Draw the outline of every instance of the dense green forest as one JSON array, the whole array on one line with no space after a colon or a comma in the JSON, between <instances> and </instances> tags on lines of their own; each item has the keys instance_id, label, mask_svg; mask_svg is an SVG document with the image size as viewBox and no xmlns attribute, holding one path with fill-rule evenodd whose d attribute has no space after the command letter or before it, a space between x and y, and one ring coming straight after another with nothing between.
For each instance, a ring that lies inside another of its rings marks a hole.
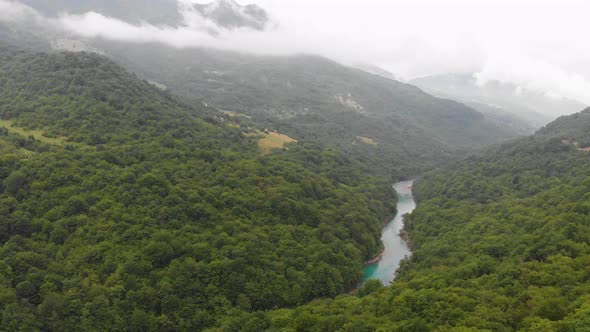
<instances>
[{"instance_id":1,"label":"dense green forest","mask_svg":"<svg viewBox=\"0 0 590 332\"><path fill-rule=\"evenodd\" d=\"M0 275L0 331L111 331L115 330L148 331L198 330L224 323L226 315L240 319L239 329L259 331L270 323L260 310L298 305L319 297L332 297L355 288L362 275L362 261L380 252L380 229L383 218L392 212L395 201L389 179L369 175L365 166L338 152L310 143L295 144L261 157L255 139L244 125L228 124L217 110L185 102L144 82L101 56L83 53L36 54L2 46L0 50Z\"/></svg>"},{"instance_id":2,"label":"dense green forest","mask_svg":"<svg viewBox=\"0 0 590 332\"><path fill-rule=\"evenodd\" d=\"M362 273L362 262L378 253L381 222L393 209L395 199L388 178L376 174L371 166L359 162L359 155L348 155L305 139L261 157L253 130L262 125L245 117L232 118L212 108L178 98L149 84L103 57L85 53L33 53L0 46L0 331L194 331L201 330L240 331L590 331L590 153L582 150L590 145L590 110L556 120L532 136L487 149L468 158L424 174L414 186L419 205L407 218L405 230L411 241L413 256L401 264L395 284L386 288L370 280L355 295L346 294L357 287Z\"/></svg>"},{"instance_id":3,"label":"dense green forest","mask_svg":"<svg viewBox=\"0 0 590 332\"><path fill-rule=\"evenodd\" d=\"M486 150L465 160L428 173L415 184L414 189L419 202L417 209L407 217L405 231L409 234L414 255L402 264L391 287L381 288L371 282L361 291L362 297L343 295L334 300L319 300L293 310L281 309L268 314L273 330L294 331L529 331L590 331L590 153L579 150L577 146L590 138L590 108L581 113L559 119L533 136Z\"/></svg>"},{"instance_id":4,"label":"dense green forest","mask_svg":"<svg viewBox=\"0 0 590 332\"><path fill-rule=\"evenodd\" d=\"M60 28L62 13L80 14L92 10L144 29L146 21L167 30L187 24L175 0L19 0L39 10L41 16L25 9L0 23L0 332L27 331L488 331L590 332L590 109L552 122L532 136L489 147L524 132L515 119L500 114L491 101L477 106L469 97L462 103L432 96L415 87L312 55L261 56L204 48L177 49L159 44L114 41L103 38L81 38ZM363 261L374 257L383 249L380 240L382 223L393 213L396 199L390 182L417 176L413 192L419 204L405 219L404 233L413 255L401 262L394 284L385 288L377 279L362 283ZM297 140L261 154L259 143L266 128ZM93 50L105 55L52 51L58 47ZM506 90L510 96L523 92L515 87ZM445 88L465 89L445 82Z\"/></svg>"}]
</instances>

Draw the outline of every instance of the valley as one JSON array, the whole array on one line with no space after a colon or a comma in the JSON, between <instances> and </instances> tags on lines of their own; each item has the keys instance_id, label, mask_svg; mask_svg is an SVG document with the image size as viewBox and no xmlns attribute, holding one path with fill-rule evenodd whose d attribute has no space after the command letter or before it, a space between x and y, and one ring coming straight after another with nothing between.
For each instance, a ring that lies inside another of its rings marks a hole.
<instances>
[{"instance_id":1,"label":"valley","mask_svg":"<svg viewBox=\"0 0 590 332\"><path fill-rule=\"evenodd\" d=\"M590 159L586 153L564 142L561 138L588 137L588 110L561 118L533 136L487 149L469 158L426 173L417 180L413 187L418 206L405 220L404 230L412 241L412 256L402 263L390 288L367 283L370 291L359 290L361 297L346 295L314 302L294 310L286 309L270 313L272 330L305 326L306 330L336 330L353 326L368 327L373 330L394 329L417 331L445 330L538 331L582 331L589 326L588 272L584 267L590 259L588 242L590 233L588 204ZM578 128L565 135L559 132L575 120Z\"/></svg>"},{"instance_id":2,"label":"valley","mask_svg":"<svg viewBox=\"0 0 590 332\"><path fill-rule=\"evenodd\" d=\"M589 332L590 321L590 118L587 52L580 41L567 47L586 26L570 32L567 25L585 21L559 18L565 5L530 4L523 13L518 7L436 3L385 2L325 1L185 1L167 0L93 1L0 0L0 332L7 331L303 331L506 331ZM550 12L563 31L546 30L548 16ZM498 8L505 8L501 27L497 25ZM541 49L544 42L551 43L551 51Z\"/></svg>"}]
</instances>

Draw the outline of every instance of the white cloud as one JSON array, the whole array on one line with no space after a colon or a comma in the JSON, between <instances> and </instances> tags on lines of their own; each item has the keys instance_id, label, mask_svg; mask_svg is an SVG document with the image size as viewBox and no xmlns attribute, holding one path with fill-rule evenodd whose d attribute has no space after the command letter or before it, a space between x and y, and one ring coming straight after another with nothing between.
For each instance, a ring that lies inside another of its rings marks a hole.
<instances>
[{"instance_id":1,"label":"white cloud","mask_svg":"<svg viewBox=\"0 0 590 332\"><path fill-rule=\"evenodd\" d=\"M0 0L0 22L4 22L10 24L18 24L23 23L39 25L45 25L49 24L49 20L47 20L41 15L36 11L29 7L13 1Z\"/></svg>"},{"instance_id":2,"label":"white cloud","mask_svg":"<svg viewBox=\"0 0 590 332\"><path fill-rule=\"evenodd\" d=\"M502 82L512 83L530 90L544 92L547 96L555 98L564 97L581 101L590 104L589 94L590 90L590 82L587 77L577 73L567 71L555 64L550 62L520 55L507 53L503 54L498 53L494 54L490 54L482 69L474 75L480 84L490 80L496 80Z\"/></svg>"},{"instance_id":3,"label":"white cloud","mask_svg":"<svg viewBox=\"0 0 590 332\"><path fill-rule=\"evenodd\" d=\"M222 30L216 39L206 32L214 27L212 23L187 10L186 4L192 2L206 3L206 0L179 0L188 26L178 28L153 26L148 24L133 25L95 13L80 15L62 15L59 19L45 21L61 28L84 37L140 42L156 41L176 47L196 47L203 46L265 54L315 53L346 63L372 63L381 66L406 79L426 75L450 72L477 72L480 80L497 80L513 83L521 87L543 91L549 95L565 96L590 104L590 45L587 41L590 31L586 16L590 11L590 2L579 0L445 0L251 0L266 9L279 25L263 33L249 29ZM34 12L6 0L0 0L0 20L12 22L19 16L42 20ZM243 5L249 0L238 0Z\"/></svg>"},{"instance_id":4,"label":"white cloud","mask_svg":"<svg viewBox=\"0 0 590 332\"><path fill-rule=\"evenodd\" d=\"M119 20L107 17L101 14L93 12L80 15L72 15L64 14L59 17L58 21L63 29L76 34L82 37L91 38L102 38L110 40L127 41L139 43L156 41L176 47L187 47L211 44L217 42L215 38L200 29L194 29L197 25L193 23L190 27L183 28L159 27L145 23L139 25L135 25Z\"/></svg>"}]
</instances>

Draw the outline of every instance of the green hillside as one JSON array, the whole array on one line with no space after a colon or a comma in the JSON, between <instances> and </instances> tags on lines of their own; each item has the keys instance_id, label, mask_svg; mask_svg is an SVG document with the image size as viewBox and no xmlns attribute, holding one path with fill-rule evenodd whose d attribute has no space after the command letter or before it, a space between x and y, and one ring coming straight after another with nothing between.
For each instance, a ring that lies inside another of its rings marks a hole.
<instances>
[{"instance_id":1,"label":"green hillside","mask_svg":"<svg viewBox=\"0 0 590 332\"><path fill-rule=\"evenodd\" d=\"M582 112L568 116L564 116L549 124L543 128L538 132L537 136L545 138L549 138L566 140L576 145L581 148L590 147L590 108L588 108Z\"/></svg>"},{"instance_id":2,"label":"green hillside","mask_svg":"<svg viewBox=\"0 0 590 332\"><path fill-rule=\"evenodd\" d=\"M319 141L339 149L365 163L375 165L375 169L397 176L415 175L457 155L463 151L517 137L517 131L507 127L498 126L486 120L483 115L464 105L450 100L436 98L413 86L347 67L325 58L314 56L258 56L208 49L190 49L180 50L154 44L131 45L123 43L97 41L92 44L142 77L165 85L169 90L188 98L198 99L220 109L249 114L259 122L299 140ZM373 139L379 144L375 146L358 143L358 136Z\"/></svg>"},{"instance_id":3,"label":"green hillside","mask_svg":"<svg viewBox=\"0 0 590 332\"><path fill-rule=\"evenodd\" d=\"M197 330L219 323L222 316L244 317L245 324L266 324L255 311L301 304L318 297L333 296L354 289L362 274L362 262L379 252L380 223L392 210L394 199L389 180L370 176L362 165L339 153L310 143L292 143L286 151L279 150L260 158L257 138L220 119L218 111L199 105L189 105L143 81L101 56L83 53L35 54L2 46L0 50L0 256L0 331L30 331Z\"/></svg>"}]
</instances>

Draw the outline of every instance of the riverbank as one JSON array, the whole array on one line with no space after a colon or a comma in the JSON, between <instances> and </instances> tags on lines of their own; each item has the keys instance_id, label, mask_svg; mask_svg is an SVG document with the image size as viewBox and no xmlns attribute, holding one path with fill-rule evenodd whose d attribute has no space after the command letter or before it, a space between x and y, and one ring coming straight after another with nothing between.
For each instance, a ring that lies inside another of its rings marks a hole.
<instances>
[{"instance_id":1,"label":"riverbank","mask_svg":"<svg viewBox=\"0 0 590 332\"><path fill-rule=\"evenodd\" d=\"M363 264L366 265L370 265L379 262L385 253L385 248L382 243L382 248L379 254L373 258L364 262ZM397 209L394 209L393 213L391 214L382 221L382 229L386 227L395 217L397 214Z\"/></svg>"},{"instance_id":2,"label":"riverbank","mask_svg":"<svg viewBox=\"0 0 590 332\"><path fill-rule=\"evenodd\" d=\"M383 249L378 256L377 256L372 259L368 260L364 262L364 265L369 265L377 263L381 260L385 253L385 249Z\"/></svg>"},{"instance_id":3,"label":"riverbank","mask_svg":"<svg viewBox=\"0 0 590 332\"><path fill-rule=\"evenodd\" d=\"M403 227L400 231L399 235L402 240L404 240L410 249L413 250L413 246L408 234L404 228ZM404 221L405 223L405 220Z\"/></svg>"}]
</instances>

